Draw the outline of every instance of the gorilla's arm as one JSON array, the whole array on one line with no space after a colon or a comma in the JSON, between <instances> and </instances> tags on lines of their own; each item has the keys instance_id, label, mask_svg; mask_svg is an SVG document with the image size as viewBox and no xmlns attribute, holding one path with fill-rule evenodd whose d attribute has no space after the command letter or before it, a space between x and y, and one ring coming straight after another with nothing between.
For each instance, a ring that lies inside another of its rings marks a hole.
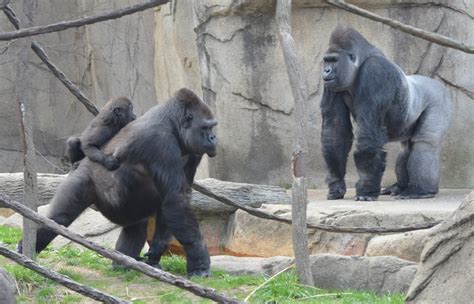
<instances>
[{"instance_id":1,"label":"gorilla's arm","mask_svg":"<svg viewBox=\"0 0 474 304\"><path fill-rule=\"evenodd\" d=\"M354 153L354 159L359 175L359 180L356 184L356 200L376 200L380 192L380 185L386 162L386 153L382 148L388 141L387 129L384 127L385 116L395 100L397 100L397 95L401 88L401 77L404 77L397 68L385 58L381 57L369 57L360 68L357 82L356 82L354 95L355 111L355 115L358 127L356 150Z\"/></svg>"},{"instance_id":2,"label":"gorilla's arm","mask_svg":"<svg viewBox=\"0 0 474 304\"><path fill-rule=\"evenodd\" d=\"M119 162L114 156L105 154L100 148L118 131L114 129L110 126L97 126L93 125L84 131L81 138L82 149L85 155L92 161L100 164L109 170L116 170L119 166Z\"/></svg>"},{"instance_id":3,"label":"gorilla's arm","mask_svg":"<svg viewBox=\"0 0 474 304\"><path fill-rule=\"evenodd\" d=\"M343 98L343 93L338 93L325 89L321 103L322 121L323 119L321 135L323 155L329 172L326 178L327 183L329 188L328 199L338 199L343 198L346 191L346 187L344 179L346 172L347 157L352 145L353 136L349 110L345 104Z\"/></svg>"}]
</instances>

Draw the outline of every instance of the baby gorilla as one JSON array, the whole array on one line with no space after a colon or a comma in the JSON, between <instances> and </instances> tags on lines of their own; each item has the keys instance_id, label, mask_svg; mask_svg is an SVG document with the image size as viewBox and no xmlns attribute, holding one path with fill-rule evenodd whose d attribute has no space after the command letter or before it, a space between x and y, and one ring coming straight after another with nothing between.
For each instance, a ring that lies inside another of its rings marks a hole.
<instances>
[{"instance_id":1,"label":"baby gorilla","mask_svg":"<svg viewBox=\"0 0 474 304\"><path fill-rule=\"evenodd\" d=\"M90 123L86 129L82 134L80 138L76 137L71 137L67 140L66 149L66 154L74 169L78 166L80 160L87 156L92 161L100 164L110 171L115 170L120 166L119 160L112 155L105 155L100 149L107 142L121 129L130 122L134 120L136 116L133 111L133 106L131 101L125 97L121 97L111 100L101 109L99 113Z\"/></svg>"}]
</instances>

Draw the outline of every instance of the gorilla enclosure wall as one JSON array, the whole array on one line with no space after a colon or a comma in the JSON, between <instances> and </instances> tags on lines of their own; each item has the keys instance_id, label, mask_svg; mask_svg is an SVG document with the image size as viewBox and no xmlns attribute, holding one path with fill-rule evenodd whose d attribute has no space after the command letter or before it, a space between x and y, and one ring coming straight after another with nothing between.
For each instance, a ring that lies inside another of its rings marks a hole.
<instances>
[{"instance_id":1,"label":"gorilla enclosure wall","mask_svg":"<svg viewBox=\"0 0 474 304\"><path fill-rule=\"evenodd\" d=\"M203 160L197 178L209 176L225 180L286 185L291 184L290 161L294 131L293 101L277 33L273 1L193 0L194 7L186 0L179 0L159 8L116 20L62 32L38 36L37 40L46 46L51 59L101 107L111 97L122 95L132 98L138 116L159 101L165 101L176 89L186 86L205 98L210 104L219 121L217 130L220 141L218 156L208 164ZM307 137L310 148L307 167L310 186L324 186L325 169L320 146L320 118L319 105L323 89L320 74L322 55L327 48L330 34L338 23L349 25L360 31L369 41L381 49L389 59L395 61L408 74L418 73L436 78L447 85L455 108L454 122L450 129L443 154L441 187L474 188L474 141L470 131L474 129L474 59L472 55L438 46L380 24L323 4L321 0L294 0L292 20L293 35L308 78L310 97L308 108L309 127ZM52 76L40 66L31 74L35 98L35 146L45 158L37 157L40 172L61 172L65 138L81 133L93 116ZM401 4L389 0L351 1L378 14L451 37L470 45L474 44L474 2L459 0L438 2L419 0ZM0 80L2 112L0 116L0 172L21 171L22 161L19 152L20 142L14 94L15 51L9 50L1 58L0 73L5 76ZM35 23L43 24L129 5L129 0L93 0L71 1L40 1ZM394 182L393 170L398 144L390 144L384 185ZM349 188L355 184L356 173L350 154L347 180ZM0 18L0 31L13 29L6 18ZM20 11L19 3L13 2L14 10ZM196 46L196 39L200 46L200 54ZM36 63L41 61L33 56Z\"/></svg>"}]
</instances>

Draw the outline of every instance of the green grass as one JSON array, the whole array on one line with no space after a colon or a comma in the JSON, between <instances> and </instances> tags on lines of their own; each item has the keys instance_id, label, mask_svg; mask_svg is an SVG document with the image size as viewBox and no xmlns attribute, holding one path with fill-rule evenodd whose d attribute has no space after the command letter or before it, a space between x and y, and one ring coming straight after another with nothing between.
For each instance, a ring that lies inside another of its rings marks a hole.
<instances>
[{"instance_id":1,"label":"green grass","mask_svg":"<svg viewBox=\"0 0 474 304\"><path fill-rule=\"evenodd\" d=\"M113 270L111 261L92 251L74 246L65 246L58 250L53 250L50 246L38 256L38 262L42 265L52 269L76 281L130 301L136 304L155 303L213 303L208 300L199 298L185 291L158 281L133 270ZM404 303L404 295L399 294L379 296L373 293L350 290L324 290L299 284L295 270L290 269L280 274L271 280L267 277L246 275L235 276L218 269L212 269L212 276L208 278L193 278L192 282L215 289L230 296L243 300L254 290L259 288L249 299L249 303L276 303L280 304L293 303L352 304L362 303L383 304L399 304ZM84 297L70 291L64 287L49 280L30 270L16 264L0 256L0 267L4 268L14 276L21 294L17 298L17 303L77 303L84 301ZM186 272L186 263L184 257L172 255L163 257L161 263L163 269L176 275L185 276ZM6 244L9 248L14 248L21 237L21 230L0 225L0 241Z\"/></svg>"},{"instance_id":2,"label":"green grass","mask_svg":"<svg viewBox=\"0 0 474 304\"><path fill-rule=\"evenodd\" d=\"M0 242L9 245L15 245L18 243L22 236L22 232L20 229L6 226L0 226Z\"/></svg>"}]
</instances>

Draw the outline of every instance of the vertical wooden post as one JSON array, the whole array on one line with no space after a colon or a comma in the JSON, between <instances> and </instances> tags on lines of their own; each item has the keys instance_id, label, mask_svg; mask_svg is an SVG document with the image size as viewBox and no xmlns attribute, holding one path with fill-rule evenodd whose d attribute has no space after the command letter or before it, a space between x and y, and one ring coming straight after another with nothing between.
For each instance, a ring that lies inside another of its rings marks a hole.
<instances>
[{"instance_id":1,"label":"vertical wooden post","mask_svg":"<svg viewBox=\"0 0 474 304\"><path fill-rule=\"evenodd\" d=\"M300 281L304 284L313 285L313 280L309 258L306 224L307 198L307 189L305 180L304 165L304 156L307 151L307 144L305 138L307 127L306 110L306 106L308 99L308 91L301 64L298 59L295 44L291 34L291 0L277 0L276 9L276 18L279 30L279 35L294 100L295 108L294 114L296 126L296 138L293 152L292 163L293 180L292 191L292 236L293 248L295 256L296 267Z\"/></svg>"},{"instance_id":2,"label":"vertical wooden post","mask_svg":"<svg viewBox=\"0 0 474 304\"><path fill-rule=\"evenodd\" d=\"M35 150L33 140L33 115L31 106L32 102L32 94L30 54L31 38L25 38L18 41L19 49L17 55L17 64L15 84L16 92L16 96L19 108L19 116L22 141L24 170L24 204L33 210L37 212L37 175L35 161ZM35 258L36 238L36 224L30 220L23 218L23 253L30 258ZM37 5L37 0L23 0L22 4L22 15L19 20L24 20L24 26L29 27L33 26L33 12Z\"/></svg>"}]
</instances>

